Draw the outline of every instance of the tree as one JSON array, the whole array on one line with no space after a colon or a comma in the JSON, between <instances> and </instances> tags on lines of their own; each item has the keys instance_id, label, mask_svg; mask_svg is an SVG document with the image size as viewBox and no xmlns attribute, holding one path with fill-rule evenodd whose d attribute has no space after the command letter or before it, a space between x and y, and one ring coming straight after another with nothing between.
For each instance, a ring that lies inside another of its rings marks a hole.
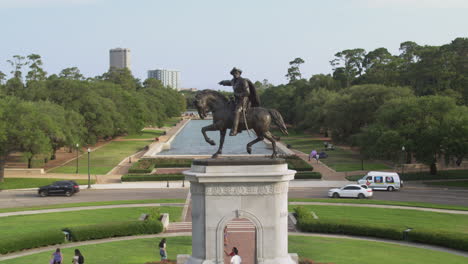
<instances>
[{"instance_id":1,"label":"tree","mask_svg":"<svg viewBox=\"0 0 468 264\"><path fill-rule=\"evenodd\" d=\"M298 57L299 58L296 58L292 61L289 62L290 68L288 68L288 71L286 75L285 76L289 81L290 83L295 81L301 79L301 75L299 67L300 67L301 63L302 65L305 61L304 60Z\"/></svg>"},{"instance_id":2,"label":"tree","mask_svg":"<svg viewBox=\"0 0 468 264\"><path fill-rule=\"evenodd\" d=\"M350 142L351 136L360 132L360 130L374 122L375 112L387 101L395 98L408 97L412 97L412 92L409 88L399 87L389 87L381 85L370 85L365 85L353 86L347 89L341 90L338 95L326 104L326 111L327 115L325 123L331 129L334 140L344 142Z\"/></svg>"},{"instance_id":3,"label":"tree","mask_svg":"<svg viewBox=\"0 0 468 264\"><path fill-rule=\"evenodd\" d=\"M30 162L33 156L37 154L45 154L50 152L50 141L46 131L53 126L50 116L42 114L37 111L38 104L31 102L26 102L14 97L0 98L0 181L3 181L4 175L4 166L7 158L13 151L22 151L28 159L28 165L31 166Z\"/></svg>"},{"instance_id":4,"label":"tree","mask_svg":"<svg viewBox=\"0 0 468 264\"><path fill-rule=\"evenodd\" d=\"M61 71L59 75L59 78L62 78L72 80L84 80L84 76L80 73L80 70L76 67L69 67L71 68L66 68Z\"/></svg>"},{"instance_id":5,"label":"tree","mask_svg":"<svg viewBox=\"0 0 468 264\"><path fill-rule=\"evenodd\" d=\"M46 79L46 74L47 74L42 68L43 63L39 54L31 54L26 57L30 61L27 63L29 66L30 70L27 74L26 79L28 81L41 81Z\"/></svg>"},{"instance_id":6,"label":"tree","mask_svg":"<svg viewBox=\"0 0 468 264\"><path fill-rule=\"evenodd\" d=\"M364 49L356 48L358 49L350 49L339 52L335 54L335 58L330 63L334 71L334 75L335 79L343 81L343 87L349 87L354 79L359 76L363 73L363 67L364 57L366 53Z\"/></svg>"},{"instance_id":7,"label":"tree","mask_svg":"<svg viewBox=\"0 0 468 264\"><path fill-rule=\"evenodd\" d=\"M437 174L437 161L443 159L448 160L454 157L459 159L468 154L468 112L465 106L457 106L453 98L441 96L425 96L423 97L403 97L388 101L376 112L376 123L363 130L359 137L360 146L370 157L381 158L396 158L401 151L401 147L405 145L405 151L416 158L416 160L430 166L431 174Z\"/></svg>"},{"instance_id":8,"label":"tree","mask_svg":"<svg viewBox=\"0 0 468 264\"><path fill-rule=\"evenodd\" d=\"M6 75L2 72L0 70L0 84L1 86L6 78Z\"/></svg>"},{"instance_id":9,"label":"tree","mask_svg":"<svg viewBox=\"0 0 468 264\"><path fill-rule=\"evenodd\" d=\"M7 60L7 62L13 67L13 71L12 69L11 73L15 79L16 78L22 81L22 67L26 66L28 63L23 60L27 59L23 56L18 55L14 55L12 60Z\"/></svg>"}]
</instances>

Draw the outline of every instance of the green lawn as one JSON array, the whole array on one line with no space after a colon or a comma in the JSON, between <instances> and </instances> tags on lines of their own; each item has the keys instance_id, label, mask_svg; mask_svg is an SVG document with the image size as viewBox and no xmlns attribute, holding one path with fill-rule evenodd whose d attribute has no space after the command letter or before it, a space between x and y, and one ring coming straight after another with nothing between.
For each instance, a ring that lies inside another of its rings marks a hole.
<instances>
[{"instance_id":1,"label":"green lawn","mask_svg":"<svg viewBox=\"0 0 468 264\"><path fill-rule=\"evenodd\" d=\"M423 229L434 230L458 233L468 234L468 215L460 215L444 213L428 212L412 210L375 208L336 206L308 205L303 206L312 211L322 220L332 220L349 223L354 223L362 225L377 225L381 224L400 228L403 230L409 227L416 229ZM290 208L296 207L291 205Z\"/></svg>"},{"instance_id":2,"label":"green lawn","mask_svg":"<svg viewBox=\"0 0 468 264\"><path fill-rule=\"evenodd\" d=\"M121 161L125 158L137 152L142 149L152 141L113 141L96 150L91 152L90 157L91 161L90 168L91 174L96 174L100 175L108 173L112 169ZM76 173L76 160L74 160L61 167L55 168L47 173ZM78 161L79 173L83 174L87 174L88 170L87 155L86 153L80 157Z\"/></svg>"},{"instance_id":3,"label":"green lawn","mask_svg":"<svg viewBox=\"0 0 468 264\"><path fill-rule=\"evenodd\" d=\"M335 150L324 150L323 141L304 138L308 135L298 134L299 135L287 136L282 136L281 141L286 144L290 144L292 148L300 151L304 153L309 154L313 150L321 151L325 151L329 156L326 158L319 160L336 171L340 172L345 171L354 171L362 169L361 159L360 155L350 151L335 147ZM387 165L373 161L368 160L364 160L363 167L364 170L375 170L390 169Z\"/></svg>"},{"instance_id":4,"label":"green lawn","mask_svg":"<svg viewBox=\"0 0 468 264\"><path fill-rule=\"evenodd\" d=\"M334 203L338 203L361 204L371 204L382 205L405 206L416 207L429 208L442 209L455 210L468 211L468 206L460 206L452 205L436 204L420 202L407 202L393 201L371 200L367 200L345 199L324 199L302 198L291 198L288 202L311 202Z\"/></svg>"},{"instance_id":5,"label":"green lawn","mask_svg":"<svg viewBox=\"0 0 468 264\"><path fill-rule=\"evenodd\" d=\"M424 182L424 184L429 185L438 186L451 187L455 187L468 188L468 181L466 180L464 181L450 181L432 182Z\"/></svg>"},{"instance_id":6,"label":"green lawn","mask_svg":"<svg viewBox=\"0 0 468 264\"><path fill-rule=\"evenodd\" d=\"M44 206L28 207L4 208L0 209L0 213L11 212L23 211L36 210L48 209L65 208L79 207L92 206L113 205L126 204L137 204L160 203L185 203L185 199L151 199L147 200L131 200L113 201L93 202L71 203L60 204Z\"/></svg>"},{"instance_id":7,"label":"green lawn","mask_svg":"<svg viewBox=\"0 0 468 264\"><path fill-rule=\"evenodd\" d=\"M56 181L59 181L64 179L46 178L4 178L4 182L0 182L0 190L3 189L13 189L30 188L34 188L43 186L48 185ZM88 180L78 179L72 179L75 181L80 185L84 185L88 184ZM95 180L91 178L91 184L94 184ZM67 179L65 180L69 180L71 179Z\"/></svg>"},{"instance_id":8,"label":"green lawn","mask_svg":"<svg viewBox=\"0 0 468 264\"><path fill-rule=\"evenodd\" d=\"M105 209L89 210L54 213L47 213L32 215L11 216L0 218L0 238L7 239L11 237L25 236L29 233L46 232L49 230L60 230L67 227L81 226L85 225L100 224L133 220L137 220L142 213L150 213L152 207L139 207L135 208L119 208ZM170 221L179 221L183 207L164 207L158 207L161 213L170 213Z\"/></svg>"},{"instance_id":9,"label":"green lawn","mask_svg":"<svg viewBox=\"0 0 468 264\"><path fill-rule=\"evenodd\" d=\"M169 119L164 122L163 125L165 127L171 127L177 124L181 119L181 117L173 117Z\"/></svg>"},{"instance_id":10,"label":"green lawn","mask_svg":"<svg viewBox=\"0 0 468 264\"><path fill-rule=\"evenodd\" d=\"M341 264L435 264L443 263L458 264L466 264L467 258L447 253L430 250L384 243L347 239L297 236L289 236L289 252L298 253L300 257L308 258L318 262ZM149 239L139 239L81 246L79 248L85 258L86 263L140 264L150 261L155 261L160 259L157 248L160 238L153 238ZM168 258L175 261L177 254L191 254L191 237L167 237L167 244ZM52 252L46 252L0 262L6 264L47 263ZM70 263L75 248L61 249L64 256L64 263ZM242 245L238 247L242 257Z\"/></svg>"},{"instance_id":11,"label":"green lawn","mask_svg":"<svg viewBox=\"0 0 468 264\"><path fill-rule=\"evenodd\" d=\"M143 130L139 133L135 134L131 134L127 136L123 137L123 139L153 139L162 135L165 132L162 130L154 130L146 129L144 130Z\"/></svg>"}]
</instances>

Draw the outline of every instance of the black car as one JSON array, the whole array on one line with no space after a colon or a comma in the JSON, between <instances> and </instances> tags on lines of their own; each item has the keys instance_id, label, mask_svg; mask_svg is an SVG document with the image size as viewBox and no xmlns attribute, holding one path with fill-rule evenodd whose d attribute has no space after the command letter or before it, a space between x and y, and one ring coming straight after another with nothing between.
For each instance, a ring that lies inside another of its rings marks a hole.
<instances>
[{"instance_id":1,"label":"black car","mask_svg":"<svg viewBox=\"0 0 468 264\"><path fill-rule=\"evenodd\" d=\"M68 197L80 191L78 184L75 181L69 180L65 181L57 181L49 185L41 187L38 190L38 194L42 197L44 197L50 195L64 195Z\"/></svg>"}]
</instances>

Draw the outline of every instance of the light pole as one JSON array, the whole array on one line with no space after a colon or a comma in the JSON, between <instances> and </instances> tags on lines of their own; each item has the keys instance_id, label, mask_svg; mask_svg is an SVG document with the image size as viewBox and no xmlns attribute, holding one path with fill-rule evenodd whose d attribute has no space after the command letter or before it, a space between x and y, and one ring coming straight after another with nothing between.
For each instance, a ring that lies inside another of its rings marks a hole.
<instances>
[{"instance_id":1,"label":"light pole","mask_svg":"<svg viewBox=\"0 0 468 264\"><path fill-rule=\"evenodd\" d=\"M403 145L402 148L403 157L402 164L402 178L404 174L404 170L405 158L406 158L405 155L405 148Z\"/></svg>"},{"instance_id":2,"label":"light pole","mask_svg":"<svg viewBox=\"0 0 468 264\"><path fill-rule=\"evenodd\" d=\"M88 155L88 189L90 189L91 188L90 183L90 155L91 149L89 148L87 149Z\"/></svg>"},{"instance_id":3,"label":"light pole","mask_svg":"<svg viewBox=\"0 0 468 264\"><path fill-rule=\"evenodd\" d=\"M78 164L79 150L79 145L77 142L76 147L77 151L76 162L76 174L78 174L78 170L79 162Z\"/></svg>"}]
</instances>

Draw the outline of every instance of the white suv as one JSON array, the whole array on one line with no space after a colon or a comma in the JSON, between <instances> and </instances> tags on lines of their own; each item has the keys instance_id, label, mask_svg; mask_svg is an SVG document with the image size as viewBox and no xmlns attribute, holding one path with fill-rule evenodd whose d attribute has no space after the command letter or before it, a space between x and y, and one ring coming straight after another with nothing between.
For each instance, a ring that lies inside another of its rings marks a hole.
<instances>
[{"instance_id":1,"label":"white suv","mask_svg":"<svg viewBox=\"0 0 468 264\"><path fill-rule=\"evenodd\" d=\"M338 198L343 197L351 197L360 199L365 198L369 198L373 196L373 192L372 189L367 187L368 186L363 186L354 184L350 184L345 186L341 188L333 188L328 191L328 197Z\"/></svg>"}]
</instances>

